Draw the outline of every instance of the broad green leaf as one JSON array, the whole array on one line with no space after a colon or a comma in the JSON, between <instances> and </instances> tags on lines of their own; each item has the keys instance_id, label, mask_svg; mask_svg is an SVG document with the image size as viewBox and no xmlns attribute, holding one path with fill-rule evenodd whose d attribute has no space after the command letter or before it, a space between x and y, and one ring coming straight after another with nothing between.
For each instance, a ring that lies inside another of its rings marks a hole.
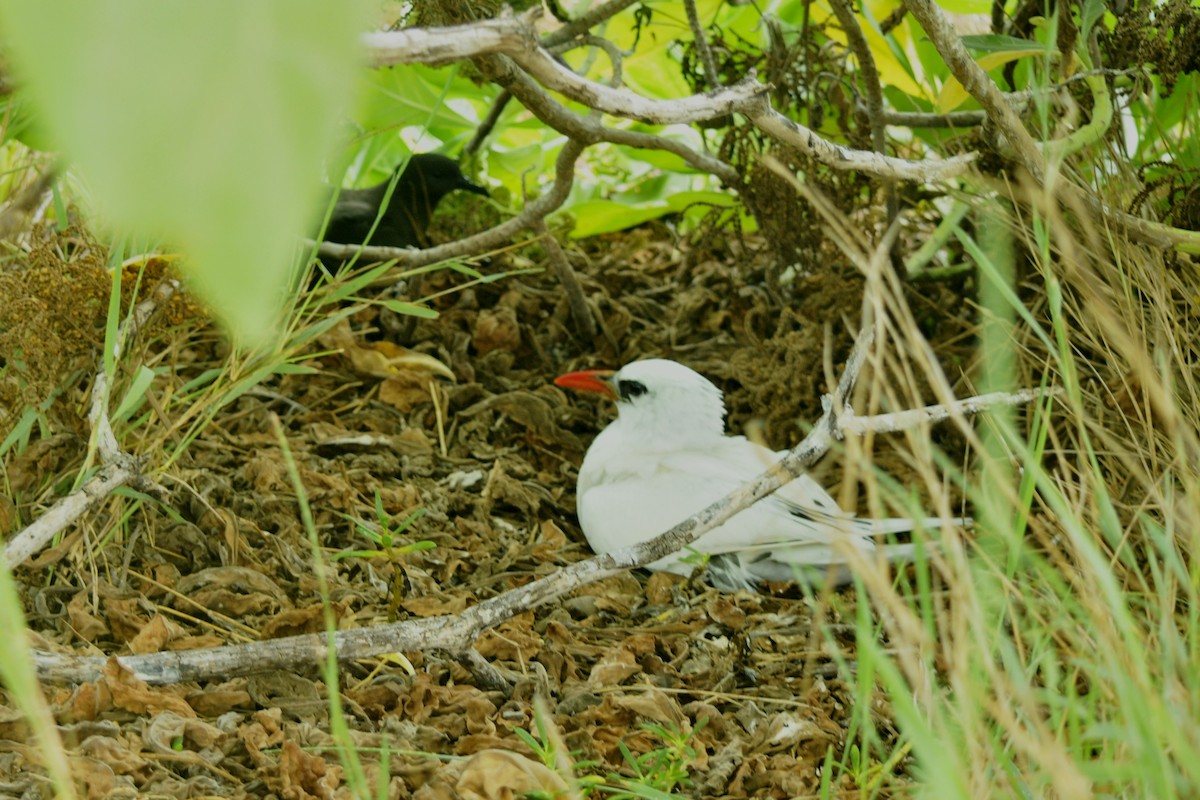
<instances>
[{"instance_id":1,"label":"broad green leaf","mask_svg":"<svg viewBox=\"0 0 1200 800\"><path fill-rule=\"evenodd\" d=\"M87 183L99 212L114 227L132 234L163 238L189 256L183 266L192 284L243 343L260 343L278 335L277 317L293 261L294 239L304 233L320 192L320 171L352 93L360 49L356 35L366 23L365 2L328 3L321 0L210 0L198 4L149 0L0 0L4 42L50 133Z\"/></svg>"},{"instance_id":2,"label":"broad green leaf","mask_svg":"<svg viewBox=\"0 0 1200 800\"><path fill-rule=\"evenodd\" d=\"M701 190L697 191L674 192L667 200L668 205L672 211L681 211L690 206L698 204L727 208L740 206L740 202L729 193L711 190Z\"/></svg>"},{"instance_id":3,"label":"broad green leaf","mask_svg":"<svg viewBox=\"0 0 1200 800\"><path fill-rule=\"evenodd\" d=\"M893 86L914 97L924 98L928 96L926 91L914 80L909 69L893 50L886 37L882 36L877 28L871 25L864 24L860 26L874 60L882 85ZM825 29L830 38L845 46L847 41L845 35L837 21L828 0L821 0L813 6L813 21L825 25Z\"/></svg>"},{"instance_id":4,"label":"broad green leaf","mask_svg":"<svg viewBox=\"0 0 1200 800\"><path fill-rule=\"evenodd\" d=\"M937 5L946 11L958 15L986 15L990 14L993 4L993 0L937 0Z\"/></svg>"},{"instance_id":5,"label":"broad green leaf","mask_svg":"<svg viewBox=\"0 0 1200 800\"><path fill-rule=\"evenodd\" d=\"M671 210L665 202L647 203L635 206L604 200L594 200L575 205L569 210L576 220L576 225L570 235L575 239L621 230L659 217Z\"/></svg>"},{"instance_id":6,"label":"broad green leaf","mask_svg":"<svg viewBox=\"0 0 1200 800\"><path fill-rule=\"evenodd\" d=\"M462 76L458 66L435 69L419 65L398 65L385 69L364 71L361 83L363 97L355 116L364 133L345 148L350 169L343 184L370 185L387 179L399 163L412 152L440 151L455 154L477 128L499 89L490 85L479 86Z\"/></svg>"}]
</instances>

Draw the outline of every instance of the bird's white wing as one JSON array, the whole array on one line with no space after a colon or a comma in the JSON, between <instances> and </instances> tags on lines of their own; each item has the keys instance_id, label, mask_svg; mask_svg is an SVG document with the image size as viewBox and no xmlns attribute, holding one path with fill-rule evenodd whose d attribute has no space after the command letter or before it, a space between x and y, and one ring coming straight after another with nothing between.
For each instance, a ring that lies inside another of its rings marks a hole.
<instances>
[{"instance_id":1,"label":"bird's white wing","mask_svg":"<svg viewBox=\"0 0 1200 800\"><path fill-rule=\"evenodd\" d=\"M600 451L603 457L592 460L591 453L580 474L578 506L580 522L594 550L604 552L639 543L667 530L757 476L778 458L777 454L740 437L723 437L700 448L684 448L662 453ZM805 475L779 493L743 511L693 544L694 549L713 555L741 551L771 551L780 547L806 543L829 545L839 538L863 536L861 531L822 488Z\"/></svg>"}]
</instances>

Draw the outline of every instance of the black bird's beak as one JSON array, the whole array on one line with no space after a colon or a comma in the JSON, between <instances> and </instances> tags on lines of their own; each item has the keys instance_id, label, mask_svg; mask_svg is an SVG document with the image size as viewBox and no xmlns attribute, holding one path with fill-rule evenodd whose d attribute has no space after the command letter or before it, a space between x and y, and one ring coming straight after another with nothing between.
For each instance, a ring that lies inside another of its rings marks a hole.
<instances>
[{"instance_id":1,"label":"black bird's beak","mask_svg":"<svg viewBox=\"0 0 1200 800\"><path fill-rule=\"evenodd\" d=\"M486 197L490 197L490 193L488 189L482 186L478 185L463 177L460 184L456 188L478 194Z\"/></svg>"}]
</instances>

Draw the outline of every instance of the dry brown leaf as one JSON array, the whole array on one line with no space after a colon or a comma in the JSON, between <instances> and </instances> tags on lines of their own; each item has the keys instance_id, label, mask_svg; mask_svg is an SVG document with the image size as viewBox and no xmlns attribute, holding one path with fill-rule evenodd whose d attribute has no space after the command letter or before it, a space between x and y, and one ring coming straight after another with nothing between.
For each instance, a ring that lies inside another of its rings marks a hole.
<instances>
[{"instance_id":1,"label":"dry brown leaf","mask_svg":"<svg viewBox=\"0 0 1200 800\"><path fill-rule=\"evenodd\" d=\"M259 711L254 714L253 721L238 728L237 735L244 745L252 763L260 769L275 764L275 758L263 751L276 748L282 743L284 734L281 723L282 711L276 708Z\"/></svg>"},{"instance_id":2,"label":"dry brown leaf","mask_svg":"<svg viewBox=\"0 0 1200 800\"><path fill-rule=\"evenodd\" d=\"M143 607L145 599L139 595L135 596L105 596L102 605L105 615L114 638L118 641L127 643L137 636L149 623L150 619Z\"/></svg>"},{"instance_id":3,"label":"dry brown leaf","mask_svg":"<svg viewBox=\"0 0 1200 800\"><path fill-rule=\"evenodd\" d=\"M728 595L718 594L709 599L705 605L705 611L712 620L735 631L740 631L746 626L747 615Z\"/></svg>"},{"instance_id":4,"label":"dry brown leaf","mask_svg":"<svg viewBox=\"0 0 1200 800\"><path fill-rule=\"evenodd\" d=\"M497 306L496 308L481 311L476 319L472 337L472 344L478 354L482 356L494 350L516 351L521 344L521 333L516 311L509 306Z\"/></svg>"},{"instance_id":5,"label":"dry brown leaf","mask_svg":"<svg viewBox=\"0 0 1200 800\"><path fill-rule=\"evenodd\" d=\"M466 700L466 725L469 732L476 735L490 735L495 733L497 729L493 719L497 709L495 704L489 699L482 695L476 695Z\"/></svg>"},{"instance_id":6,"label":"dry brown leaf","mask_svg":"<svg viewBox=\"0 0 1200 800\"><path fill-rule=\"evenodd\" d=\"M655 688L629 694L613 695L613 702L618 706L634 713L641 717L657 722L682 729L688 728L687 719L675 699Z\"/></svg>"},{"instance_id":7,"label":"dry brown leaf","mask_svg":"<svg viewBox=\"0 0 1200 800\"><path fill-rule=\"evenodd\" d=\"M14 532L18 524L19 517L17 511L16 506L11 497L6 494L0 494L0 535L4 535L7 540L7 534Z\"/></svg>"},{"instance_id":8,"label":"dry brown leaf","mask_svg":"<svg viewBox=\"0 0 1200 800\"><path fill-rule=\"evenodd\" d=\"M599 686L610 686L617 685L642 670L633 653L625 649L619 649L606 655L593 666L588 678L589 683Z\"/></svg>"},{"instance_id":9,"label":"dry brown leaf","mask_svg":"<svg viewBox=\"0 0 1200 800\"><path fill-rule=\"evenodd\" d=\"M111 768L114 773L120 775L131 775L145 770L149 762L144 758L125 741L102 735L91 735L79 744L75 754L93 758Z\"/></svg>"},{"instance_id":10,"label":"dry brown leaf","mask_svg":"<svg viewBox=\"0 0 1200 800\"><path fill-rule=\"evenodd\" d=\"M667 605L673 602L674 592L674 587L685 580L682 576L666 572L656 572L651 574L647 582L645 591L648 602L654 605Z\"/></svg>"},{"instance_id":11,"label":"dry brown leaf","mask_svg":"<svg viewBox=\"0 0 1200 800\"><path fill-rule=\"evenodd\" d=\"M168 644L167 649L173 651L181 651L215 647L220 646L226 643L226 639L220 636L213 634L199 634L201 635L186 636L171 640Z\"/></svg>"},{"instance_id":12,"label":"dry brown leaf","mask_svg":"<svg viewBox=\"0 0 1200 800\"><path fill-rule=\"evenodd\" d=\"M178 624L165 618L162 614L157 614L127 643L131 652L135 654L143 654L157 652L165 649L166 645L174 639L184 635L184 628Z\"/></svg>"},{"instance_id":13,"label":"dry brown leaf","mask_svg":"<svg viewBox=\"0 0 1200 800\"><path fill-rule=\"evenodd\" d=\"M559 445L581 453L584 448L579 438L559 425L557 420L562 405L552 405L549 399L541 394L526 390L514 390L487 398L459 412L461 416L473 416L485 410L493 410L504 414L522 425L541 440Z\"/></svg>"},{"instance_id":14,"label":"dry brown leaf","mask_svg":"<svg viewBox=\"0 0 1200 800\"><path fill-rule=\"evenodd\" d=\"M750 748L755 751L776 752L788 752L801 742L811 739L828 740L832 738L812 719L795 712L778 712L771 717L766 725L760 725L750 743Z\"/></svg>"},{"instance_id":15,"label":"dry brown leaf","mask_svg":"<svg viewBox=\"0 0 1200 800\"><path fill-rule=\"evenodd\" d=\"M65 706L59 710L58 717L64 723L79 721L92 721L97 719L103 714L111 710L113 706L113 696L105 681L100 680L82 684L74 691Z\"/></svg>"},{"instance_id":16,"label":"dry brown leaf","mask_svg":"<svg viewBox=\"0 0 1200 800\"><path fill-rule=\"evenodd\" d=\"M255 703L262 708L280 708L291 718L324 715L328 710L328 704L320 689L314 681L306 677L281 670L272 670L251 675L247 681L247 692Z\"/></svg>"},{"instance_id":17,"label":"dry brown leaf","mask_svg":"<svg viewBox=\"0 0 1200 800\"><path fill-rule=\"evenodd\" d=\"M299 745L289 740L284 742L280 754L278 774L279 794L286 800L308 800L313 797L322 800L332 800L341 784L342 774L342 766L327 763L321 756L305 752Z\"/></svg>"},{"instance_id":18,"label":"dry brown leaf","mask_svg":"<svg viewBox=\"0 0 1200 800\"><path fill-rule=\"evenodd\" d=\"M278 638L309 633L319 633L325 630L324 604L318 603L304 608L285 610L271 618L262 628L262 638L267 639ZM330 604L335 620L340 620L350 612L350 607L346 601Z\"/></svg>"},{"instance_id":19,"label":"dry brown leaf","mask_svg":"<svg viewBox=\"0 0 1200 800\"><path fill-rule=\"evenodd\" d=\"M11 741L25 741L29 735L30 731L25 715L16 709L5 705L0 707L0 740Z\"/></svg>"},{"instance_id":20,"label":"dry brown leaf","mask_svg":"<svg viewBox=\"0 0 1200 800\"><path fill-rule=\"evenodd\" d=\"M484 631L477 640L476 648L479 653L490 660L514 661L524 664L537 655L542 648L542 638L533 630L534 616L533 611L527 611L508 620L495 628Z\"/></svg>"},{"instance_id":21,"label":"dry brown leaf","mask_svg":"<svg viewBox=\"0 0 1200 800\"><path fill-rule=\"evenodd\" d=\"M213 746L228 735L214 726L200 720L183 717L170 711L166 711L155 716L145 730L143 738L152 749L163 754L170 754L177 751L176 742L182 740L192 745L194 749L205 749Z\"/></svg>"},{"instance_id":22,"label":"dry brown leaf","mask_svg":"<svg viewBox=\"0 0 1200 800\"><path fill-rule=\"evenodd\" d=\"M421 596L407 598L399 605L405 610L417 617L427 617L458 613L467 607L467 598L463 596L441 595L423 595Z\"/></svg>"},{"instance_id":23,"label":"dry brown leaf","mask_svg":"<svg viewBox=\"0 0 1200 800\"><path fill-rule=\"evenodd\" d=\"M569 786L560 775L539 763L507 750L489 749L477 753L466 761L449 764L441 768L431 781L420 788L413 796L415 800L513 800L534 792L550 796L563 796L569 791Z\"/></svg>"},{"instance_id":24,"label":"dry brown leaf","mask_svg":"<svg viewBox=\"0 0 1200 800\"><path fill-rule=\"evenodd\" d=\"M113 705L136 714L156 714L165 711L173 711L182 716L195 717L196 713L181 697L174 693L182 690L177 687L151 687L145 682L137 678L114 657L108 659L103 669L103 680L112 694Z\"/></svg>"},{"instance_id":25,"label":"dry brown leaf","mask_svg":"<svg viewBox=\"0 0 1200 800\"><path fill-rule=\"evenodd\" d=\"M271 494L276 493L289 487L290 483L286 468L282 458L282 454L276 449L269 449L255 451L248 459L242 468L241 473L244 480L259 494Z\"/></svg>"},{"instance_id":26,"label":"dry brown leaf","mask_svg":"<svg viewBox=\"0 0 1200 800\"><path fill-rule=\"evenodd\" d=\"M373 342L362 342L356 339L348 319L344 319L320 338L321 344L341 351L347 358L356 372L384 379L407 373L423 376L425 380L435 375L454 381L456 377L452 370L436 358L385 341Z\"/></svg>"},{"instance_id":27,"label":"dry brown leaf","mask_svg":"<svg viewBox=\"0 0 1200 800\"><path fill-rule=\"evenodd\" d=\"M427 375L411 373L389 376L379 386L379 399L403 412L411 411L415 406L431 401L430 388L430 380Z\"/></svg>"},{"instance_id":28,"label":"dry brown leaf","mask_svg":"<svg viewBox=\"0 0 1200 800\"><path fill-rule=\"evenodd\" d=\"M72 628L81 639L87 642L91 642L104 636L108 631L108 625L94 614L91 607L92 593L86 590L80 590L69 603L67 609Z\"/></svg>"},{"instance_id":29,"label":"dry brown leaf","mask_svg":"<svg viewBox=\"0 0 1200 800\"><path fill-rule=\"evenodd\" d=\"M191 601L187 605L191 611L196 604L221 614L237 617L253 614L273 613L288 604L287 595L272 579L253 569L235 566L223 566L205 569L182 578L177 585L177 590Z\"/></svg>"},{"instance_id":30,"label":"dry brown leaf","mask_svg":"<svg viewBox=\"0 0 1200 800\"><path fill-rule=\"evenodd\" d=\"M84 797L88 800L108 800L113 797L132 796L128 791L134 787L128 785L128 780L119 781L113 769L107 764L97 759L80 756L71 760L72 774L76 781L81 782L84 788ZM117 791L117 783L126 784L125 791Z\"/></svg>"},{"instance_id":31,"label":"dry brown leaf","mask_svg":"<svg viewBox=\"0 0 1200 800\"><path fill-rule=\"evenodd\" d=\"M245 687L245 682L243 678L240 685L231 684L226 687L218 688L209 688L187 695L186 700L197 712L200 716L211 719L233 710L245 710L253 707L253 702Z\"/></svg>"}]
</instances>

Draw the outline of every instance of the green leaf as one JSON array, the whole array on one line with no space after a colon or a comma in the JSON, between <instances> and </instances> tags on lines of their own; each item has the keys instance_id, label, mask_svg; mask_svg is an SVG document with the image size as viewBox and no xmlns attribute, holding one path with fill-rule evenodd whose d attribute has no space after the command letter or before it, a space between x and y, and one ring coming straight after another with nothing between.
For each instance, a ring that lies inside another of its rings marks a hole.
<instances>
[{"instance_id":1,"label":"green leaf","mask_svg":"<svg viewBox=\"0 0 1200 800\"><path fill-rule=\"evenodd\" d=\"M146 393L156 376L155 371L143 365L139 367L130 386L117 409L114 415L114 419L120 420L125 418L139 407L142 403Z\"/></svg>"},{"instance_id":2,"label":"green leaf","mask_svg":"<svg viewBox=\"0 0 1200 800\"><path fill-rule=\"evenodd\" d=\"M16 444L18 451L24 450L28 443L34 424L40 416L37 408L26 405L20 418L10 431L8 435L0 445L0 456L4 455Z\"/></svg>"},{"instance_id":3,"label":"green leaf","mask_svg":"<svg viewBox=\"0 0 1200 800\"><path fill-rule=\"evenodd\" d=\"M329 3L322 0L211 0L199 3L165 3L154 0L1 0L3 40L49 131L85 180L101 214L122 231L168 241L188 254L184 267L190 282L245 344L262 343L279 335L278 316L294 260L295 239L304 233L321 190L320 170L352 95L360 47L357 36L366 21L364 1Z\"/></svg>"},{"instance_id":4,"label":"green leaf","mask_svg":"<svg viewBox=\"0 0 1200 800\"><path fill-rule=\"evenodd\" d=\"M273 371L277 374L293 374L310 375L317 374L321 371L305 364L291 363L284 363L278 365Z\"/></svg>"},{"instance_id":5,"label":"green leaf","mask_svg":"<svg viewBox=\"0 0 1200 800\"><path fill-rule=\"evenodd\" d=\"M387 555L383 550L352 550L350 551L340 551L331 555L332 560L340 560L348 558L362 558L366 559L381 558Z\"/></svg>"},{"instance_id":6,"label":"green leaf","mask_svg":"<svg viewBox=\"0 0 1200 800\"><path fill-rule=\"evenodd\" d=\"M427 319L437 319L440 313L434 309L414 303L396 300L387 300L383 304L395 313Z\"/></svg>"},{"instance_id":7,"label":"green leaf","mask_svg":"<svg viewBox=\"0 0 1200 800\"><path fill-rule=\"evenodd\" d=\"M569 210L576 219L576 225L570 236L576 239L625 229L659 217L672 210L665 202L648 203L636 206L605 200L594 200L575 205Z\"/></svg>"},{"instance_id":8,"label":"green leaf","mask_svg":"<svg viewBox=\"0 0 1200 800\"><path fill-rule=\"evenodd\" d=\"M1036 41L998 34L985 34L981 35L969 35L961 37L962 44L969 50L979 53L1024 52L1032 50L1045 51L1047 46Z\"/></svg>"},{"instance_id":9,"label":"green leaf","mask_svg":"<svg viewBox=\"0 0 1200 800\"><path fill-rule=\"evenodd\" d=\"M974 14L988 14L992 8L993 0L938 0L937 5L944 10L953 14L961 14L965 15Z\"/></svg>"}]
</instances>

